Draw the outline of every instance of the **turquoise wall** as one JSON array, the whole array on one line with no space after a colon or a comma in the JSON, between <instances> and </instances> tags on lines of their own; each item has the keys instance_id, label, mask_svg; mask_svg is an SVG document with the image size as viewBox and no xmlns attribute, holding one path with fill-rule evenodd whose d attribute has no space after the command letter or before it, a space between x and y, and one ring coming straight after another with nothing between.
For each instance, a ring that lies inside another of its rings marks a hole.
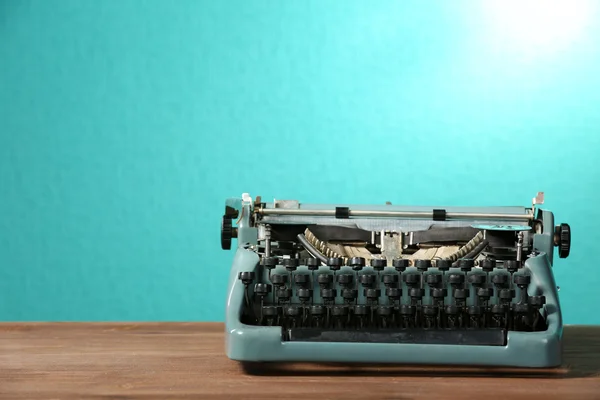
<instances>
[{"instance_id":1,"label":"turquoise wall","mask_svg":"<svg viewBox=\"0 0 600 400\"><path fill-rule=\"evenodd\" d=\"M566 322L600 324L600 275L593 249L598 247L600 153L600 2L566 1L540 7L539 1L459 2L385 1L164 1L0 0L0 320L221 320L224 314L226 281L233 254L219 249L219 227L225 198L247 192L267 198L293 198L308 202L330 202L465 205L528 205L538 189L546 192L546 206L573 229L572 256L554 265Z\"/></svg>"}]
</instances>

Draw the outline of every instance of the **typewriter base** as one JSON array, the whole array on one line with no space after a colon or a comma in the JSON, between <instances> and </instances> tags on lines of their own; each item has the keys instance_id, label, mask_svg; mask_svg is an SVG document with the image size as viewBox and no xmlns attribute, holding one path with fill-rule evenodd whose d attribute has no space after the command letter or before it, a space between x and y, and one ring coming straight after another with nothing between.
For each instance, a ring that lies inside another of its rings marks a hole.
<instances>
[{"instance_id":1,"label":"typewriter base","mask_svg":"<svg viewBox=\"0 0 600 400\"><path fill-rule=\"evenodd\" d=\"M526 333L520 332L508 332L506 346L449 345L435 344L325 342L300 342L282 341L282 332L280 328L272 327L241 326L228 332L226 343L228 357L236 361L269 362L386 363L397 364L493 366L533 368L549 368L561 365L561 342L557 335L552 335L547 332Z\"/></svg>"}]
</instances>

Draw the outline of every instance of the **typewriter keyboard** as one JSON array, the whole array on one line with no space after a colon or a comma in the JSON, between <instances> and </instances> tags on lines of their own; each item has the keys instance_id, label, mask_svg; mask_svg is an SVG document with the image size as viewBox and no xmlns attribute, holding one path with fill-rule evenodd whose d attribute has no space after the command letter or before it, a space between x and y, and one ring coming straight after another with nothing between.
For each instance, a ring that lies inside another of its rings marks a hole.
<instances>
[{"instance_id":1,"label":"typewriter keyboard","mask_svg":"<svg viewBox=\"0 0 600 400\"><path fill-rule=\"evenodd\" d=\"M241 272L238 277L244 285L244 304L242 322L252 325L281 326L285 341L374 342L455 344L476 345L505 345L507 331L541 331L547 329L543 314L544 296L529 296L527 290L532 278L515 260L506 260L498 266L494 260L482 260L476 268L473 259L461 259L454 263L447 260L437 260L434 266L430 260L395 259L389 266L385 259L374 259L367 263L364 258L356 257L348 259L344 266L343 258L328 258L325 266L315 258L305 259L268 257L261 260L261 266L254 272Z\"/></svg>"}]
</instances>

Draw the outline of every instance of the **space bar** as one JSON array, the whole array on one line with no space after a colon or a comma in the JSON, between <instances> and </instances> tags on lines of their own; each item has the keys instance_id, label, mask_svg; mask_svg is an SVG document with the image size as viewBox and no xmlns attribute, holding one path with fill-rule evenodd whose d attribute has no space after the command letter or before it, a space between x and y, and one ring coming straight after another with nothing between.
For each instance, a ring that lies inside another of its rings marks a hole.
<instances>
[{"instance_id":1,"label":"space bar","mask_svg":"<svg viewBox=\"0 0 600 400\"><path fill-rule=\"evenodd\" d=\"M301 342L345 342L368 343L388 343L458 345L491 346L506 346L506 331L502 329L467 329L445 330L439 329L435 330L417 329L374 329L352 330L331 330L315 328L292 328L283 330L284 341Z\"/></svg>"}]
</instances>

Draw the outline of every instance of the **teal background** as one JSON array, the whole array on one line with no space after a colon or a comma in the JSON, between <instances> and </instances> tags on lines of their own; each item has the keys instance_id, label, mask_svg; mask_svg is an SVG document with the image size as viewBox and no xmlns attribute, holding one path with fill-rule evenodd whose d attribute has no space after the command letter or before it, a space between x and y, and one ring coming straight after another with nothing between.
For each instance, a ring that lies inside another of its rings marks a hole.
<instances>
[{"instance_id":1,"label":"teal background","mask_svg":"<svg viewBox=\"0 0 600 400\"><path fill-rule=\"evenodd\" d=\"M599 217L600 87L600 15L595 1L559 2L539 8L514 2L332 1L166 1L0 0L0 320L223 320L226 284L233 253L220 251L219 228L225 198L247 192L267 198L293 198L308 202L384 203L431 205L529 205L537 190L546 191L546 207L573 227L572 257L555 262L555 270L567 324L599 324L600 284L597 259Z\"/></svg>"}]
</instances>

